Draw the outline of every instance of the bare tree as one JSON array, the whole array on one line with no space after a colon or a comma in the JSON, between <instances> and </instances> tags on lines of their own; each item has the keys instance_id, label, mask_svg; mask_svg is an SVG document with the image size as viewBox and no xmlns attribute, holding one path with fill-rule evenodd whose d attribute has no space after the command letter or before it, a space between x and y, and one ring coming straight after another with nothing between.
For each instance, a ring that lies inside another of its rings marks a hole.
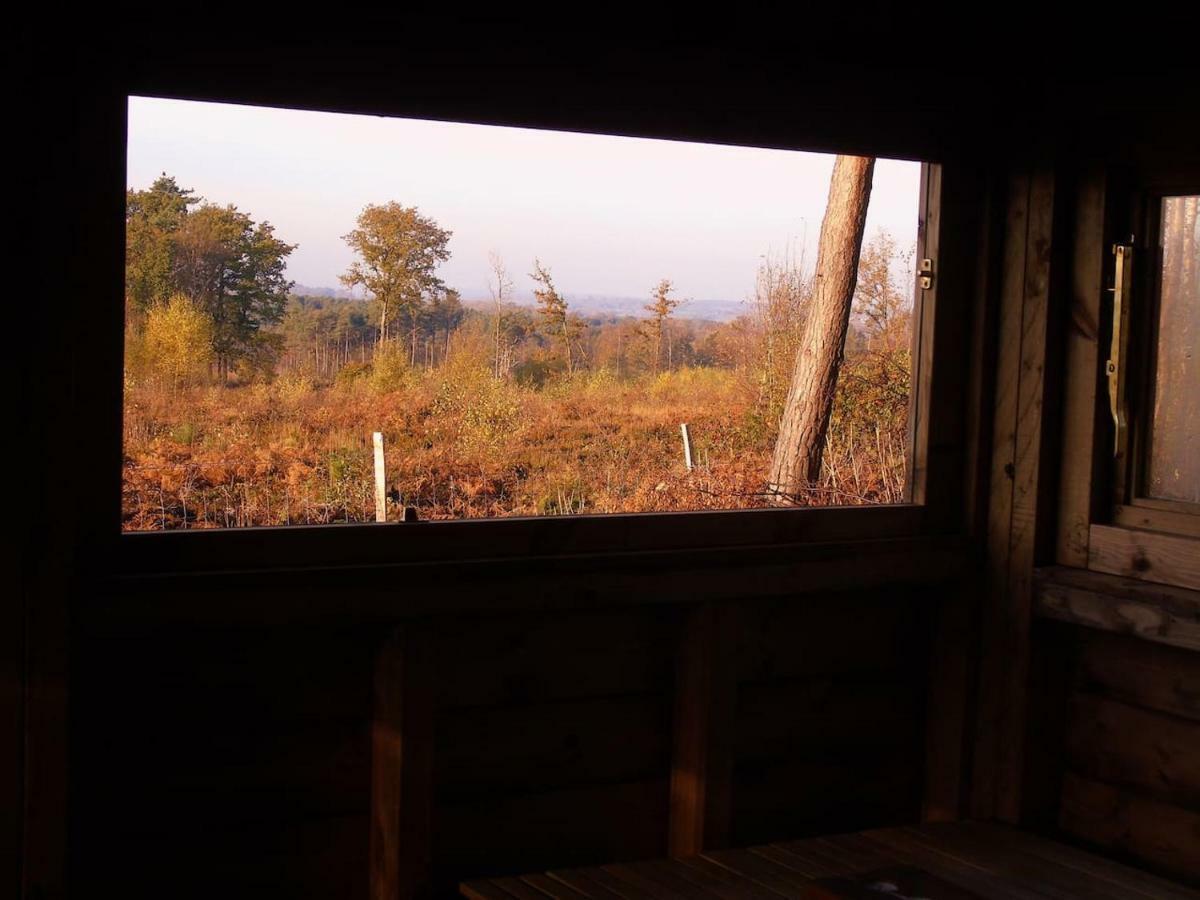
<instances>
[{"instance_id":1,"label":"bare tree","mask_svg":"<svg viewBox=\"0 0 1200 900\"><path fill-rule=\"evenodd\" d=\"M812 302L803 330L773 456L768 487L781 501L794 497L819 478L822 453L847 334L873 174L874 158L838 156L834 164L827 206L822 224Z\"/></svg>"},{"instance_id":2,"label":"bare tree","mask_svg":"<svg viewBox=\"0 0 1200 900\"><path fill-rule=\"evenodd\" d=\"M504 338L505 321L504 304L510 301L514 287L503 261L497 252L493 251L489 253L489 266L491 274L489 281L489 288L495 307L494 340L494 374L497 379L507 376L509 364Z\"/></svg>"}]
</instances>

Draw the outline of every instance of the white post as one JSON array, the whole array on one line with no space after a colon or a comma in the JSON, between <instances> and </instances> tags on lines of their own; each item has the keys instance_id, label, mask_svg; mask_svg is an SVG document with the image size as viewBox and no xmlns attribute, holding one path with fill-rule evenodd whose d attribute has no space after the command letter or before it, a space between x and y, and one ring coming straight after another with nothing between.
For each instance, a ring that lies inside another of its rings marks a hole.
<instances>
[{"instance_id":1,"label":"white post","mask_svg":"<svg viewBox=\"0 0 1200 900\"><path fill-rule=\"evenodd\" d=\"M688 471L693 469L692 449L691 445L689 429L687 423L681 423L680 427L682 436L685 463Z\"/></svg>"},{"instance_id":2,"label":"white post","mask_svg":"<svg viewBox=\"0 0 1200 900\"><path fill-rule=\"evenodd\" d=\"M375 492L376 522L387 522L387 498L383 434L376 431L373 435L374 457Z\"/></svg>"}]
</instances>

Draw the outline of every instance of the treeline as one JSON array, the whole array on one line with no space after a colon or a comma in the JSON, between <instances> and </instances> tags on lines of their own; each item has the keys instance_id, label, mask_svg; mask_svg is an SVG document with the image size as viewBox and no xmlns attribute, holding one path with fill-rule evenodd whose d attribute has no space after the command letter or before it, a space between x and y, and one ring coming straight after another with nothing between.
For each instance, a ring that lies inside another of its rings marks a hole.
<instances>
[{"instance_id":1,"label":"treeline","mask_svg":"<svg viewBox=\"0 0 1200 900\"><path fill-rule=\"evenodd\" d=\"M556 376L603 370L624 379L692 366L740 370L757 395L765 428L777 418L790 378L812 288L802 257L768 257L759 270L745 314L726 324L678 317L681 298L668 278L648 288L644 316L581 317L556 285L549 265L534 259L526 276L536 302L531 308L514 303L516 278L495 253L489 258L489 299L470 306L438 277L438 267L448 259L450 232L413 208L394 203L366 206L345 238L356 257L340 281L365 293L365 299L294 296L283 270L295 245L279 240L268 222L256 222L233 206L210 204L165 174L145 190L127 192L127 367L131 376L176 386L200 382L227 384L270 379L280 374L302 375L325 385L370 369L383 346L391 366L398 358L408 367L432 369L444 364L457 343L468 343L495 377L537 387ZM898 409L908 398L911 256L882 231L863 246L843 378L862 381L880 405Z\"/></svg>"}]
</instances>

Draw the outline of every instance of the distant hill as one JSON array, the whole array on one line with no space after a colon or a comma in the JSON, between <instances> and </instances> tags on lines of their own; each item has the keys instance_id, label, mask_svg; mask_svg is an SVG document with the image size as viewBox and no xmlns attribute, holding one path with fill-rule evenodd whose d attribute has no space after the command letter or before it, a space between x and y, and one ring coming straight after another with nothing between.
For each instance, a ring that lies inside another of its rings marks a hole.
<instances>
[{"instance_id":1,"label":"distant hill","mask_svg":"<svg viewBox=\"0 0 1200 900\"><path fill-rule=\"evenodd\" d=\"M330 287L317 287L296 283L291 290L291 293L296 296L325 297L332 297L348 299L353 299L353 295L349 290L340 287L336 288Z\"/></svg>"},{"instance_id":2,"label":"distant hill","mask_svg":"<svg viewBox=\"0 0 1200 900\"><path fill-rule=\"evenodd\" d=\"M582 316L627 317L643 318L647 315L645 309L649 298L599 295L566 294L571 311ZM714 299L700 299L683 302L674 313L674 318L703 320L717 322L728 322L749 311L748 305L742 301ZM484 309L491 308L491 300L477 298L463 299L468 306ZM518 306L531 307L535 304L532 296L518 293L514 301Z\"/></svg>"},{"instance_id":3,"label":"distant hill","mask_svg":"<svg viewBox=\"0 0 1200 900\"><path fill-rule=\"evenodd\" d=\"M648 298L568 293L567 298L572 311L582 316L644 317ZM717 322L728 322L750 311L745 301L718 299L697 299L684 302L676 309L675 317L681 319L693 319ZM355 295L343 288L310 286L296 283L291 292L295 296L328 297L353 299ZM490 308L491 302L484 298L464 298L464 303L469 306L483 309ZM514 302L521 306L534 306L534 300L531 293L518 292Z\"/></svg>"}]
</instances>

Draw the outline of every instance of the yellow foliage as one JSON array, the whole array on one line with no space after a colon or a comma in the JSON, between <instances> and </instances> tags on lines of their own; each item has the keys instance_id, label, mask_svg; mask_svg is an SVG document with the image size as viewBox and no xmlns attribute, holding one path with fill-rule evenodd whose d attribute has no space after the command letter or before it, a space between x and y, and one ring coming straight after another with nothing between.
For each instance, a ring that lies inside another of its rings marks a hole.
<instances>
[{"instance_id":1,"label":"yellow foliage","mask_svg":"<svg viewBox=\"0 0 1200 900\"><path fill-rule=\"evenodd\" d=\"M208 315L184 295L175 295L166 302L152 307L147 316L142 338L141 359L144 365L161 380L175 387L200 381L205 377L212 359L212 324Z\"/></svg>"}]
</instances>

